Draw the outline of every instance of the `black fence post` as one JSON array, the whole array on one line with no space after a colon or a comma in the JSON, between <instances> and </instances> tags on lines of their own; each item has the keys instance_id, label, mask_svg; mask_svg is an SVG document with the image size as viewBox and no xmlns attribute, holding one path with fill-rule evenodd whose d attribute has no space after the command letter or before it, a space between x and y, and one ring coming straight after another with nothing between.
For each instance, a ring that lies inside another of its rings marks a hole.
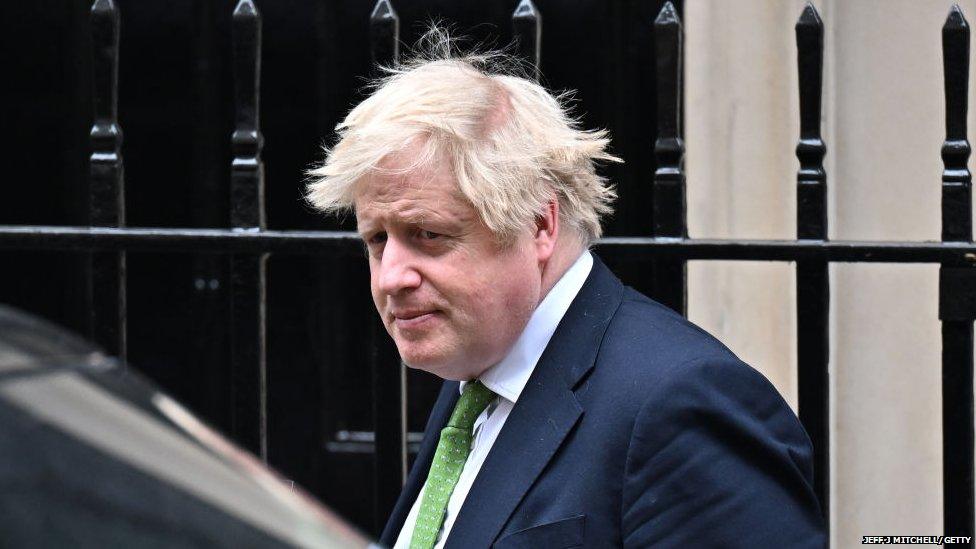
<instances>
[{"instance_id":1,"label":"black fence post","mask_svg":"<svg viewBox=\"0 0 976 549\"><path fill-rule=\"evenodd\" d=\"M224 123L228 97L223 91L221 71L223 64L217 1L194 1L192 48L195 60L191 82L194 98L191 104L194 124L189 137L190 173L190 224L195 227L226 227L228 220L227 188L223 178L226 174L225 146L226 130ZM221 364L226 359L227 333L227 307L228 260L216 254L193 254L191 261L191 277L187 282L193 290L185 311L188 317L187 328L196 333L212 334L205 338L195 338L187 342L187 349L196 364ZM215 368L202 379L213 379L218 376ZM209 382L201 380L200 384L209 385Z\"/></svg>"},{"instance_id":2,"label":"black fence post","mask_svg":"<svg viewBox=\"0 0 976 549\"><path fill-rule=\"evenodd\" d=\"M829 521L830 498L829 437L829 279L828 262L821 260L796 261L798 357L798 399L799 417L810 436L814 449L814 488L820 502L825 521ZM800 165L797 177L797 240L827 240L827 196L826 175L823 165L826 147L821 135L821 109L824 36L823 24L814 6L808 3L795 26L798 57L800 123L800 137L796 150Z\"/></svg>"},{"instance_id":3,"label":"black fence post","mask_svg":"<svg viewBox=\"0 0 976 549\"><path fill-rule=\"evenodd\" d=\"M385 66L395 63L399 58L399 18L390 1L391 0L377 0L370 16L369 27L370 49L371 57L374 67Z\"/></svg>"},{"instance_id":4,"label":"black fence post","mask_svg":"<svg viewBox=\"0 0 976 549\"><path fill-rule=\"evenodd\" d=\"M395 504L406 477L407 462L406 383L406 367L390 349L387 335L378 315L372 315L369 340L370 350L369 359L372 377L372 391L374 422L374 528L376 532L381 531ZM399 18L389 0L377 0L370 17L369 28L371 55L375 70L380 66L391 66L399 60Z\"/></svg>"},{"instance_id":5,"label":"black fence post","mask_svg":"<svg viewBox=\"0 0 976 549\"><path fill-rule=\"evenodd\" d=\"M534 80L539 81L541 77L541 47L542 17L532 0L521 0L512 14L513 34L518 51L518 55L524 60L530 64L530 75Z\"/></svg>"},{"instance_id":6,"label":"black fence post","mask_svg":"<svg viewBox=\"0 0 976 549\"><path fill-rule=\"evenodd\" d=\"M268 254L234 254L231 258L231 307L232 419L232 434L243 446L267 460L267 355L266 332L266 266ZM263 231L266 227L264 201L264 172L261 157L263 138L259 128L260 57L261 45L261 17L252 0L240 0L234 9L232 28L235 101L235 130L232 136L233 159L231 169L231 226L236 231Z\"/></svg>"},{"instance_id":7,"label":"black fence post","mask_svg":"<svg viewBox=\"0 0 976 549\"><path fill-rule=\"evenodd\" d=\"M674 5L669 1L663 6L654 23L658 120L657 135L654 148L658 166L654 174L653 193L653 206L654 236L687 238L685 176L683 163L684 159L684 143L682 138L681 113L682 83L682 25ZM657 260L654 267L653 293L657 299L681 314L685 314L687 301L686 270L686 260Z\"/></svg>"},{"instance_id":8,"label":"black fence post","mask_svg":"<svg viewBox=\"0 0 976 549\"><path fill-rule=\"evenodd\" d=\"M92 147L90 162L89 222L92 227L123 227L125 223L125 210L123 165L121 152L122 132L117 120L120 15L118 8L112 0L95 0L91 9L91 24L94 59L94 121L90 135ZM107 352L119 357L123 363L127 357L126 328L126 252L91 252L87 273L89 336Z\"/></svg>"},{"instance_id":9,"label":"black fence post","mask_svg":"<svg viewBox=\"0 0 976 549\"><path fill-rule=\"evenodd\" d=\"M943 264L940 268L940 288L939 317L942 322L942 386L944 535L971 537L967 547L973 547L974 525L974 457L973 322L976 310L970 297L976 287L976 270L972 264ZM971 176L967 163L971 150L967 137L967 104L970 39L969 26L958 6L953 6L942 29L945 87L946 138L941 151L944 167L942 178L942 242L970 242L972 238L972 207Z\"/></svg>"}]
</instances>

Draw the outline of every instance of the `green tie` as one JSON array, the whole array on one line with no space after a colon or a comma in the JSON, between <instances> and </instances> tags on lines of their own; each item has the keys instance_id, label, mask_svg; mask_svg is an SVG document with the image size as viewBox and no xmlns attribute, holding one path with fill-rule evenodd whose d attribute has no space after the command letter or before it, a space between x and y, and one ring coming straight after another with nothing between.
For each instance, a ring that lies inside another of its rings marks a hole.
<instances>
[{"instance_id":1,"label":"green tie","mask_svg":"<svg viewBox=\"0 0 976 549\"><path fill-rule=\"evenodd\" d=\"M410 549L429 549L434 546L445 516L446 507L459 478L471 448L472 438L472 429L475 421L496 395L477 380L466 385L446 426L442 429L439 441L424 489L422 502L410 543Z\"/></svg>"}]
</instances>

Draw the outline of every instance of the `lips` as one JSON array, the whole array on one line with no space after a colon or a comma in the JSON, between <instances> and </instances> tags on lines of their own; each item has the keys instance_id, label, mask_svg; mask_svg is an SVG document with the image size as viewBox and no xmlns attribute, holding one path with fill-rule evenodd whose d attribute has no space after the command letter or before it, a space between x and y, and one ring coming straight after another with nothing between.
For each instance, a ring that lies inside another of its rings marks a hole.
<instances>
[{"instance_id":1,"label":"lips","mask_svg":"<svg viewBox=\"0 0 976 549\"><path fill-rule=\"evenodd\" d=\"M419 328L436 319L440 311L428 309L424 310L399 310L392 313L394 325L398 328L406 330Z\"/></svg>"},{"instance_id":2,"label":"lips","mask_svg":"<svg viewBox=\"0 0 976 549\"><path fill-rule=\"evenodd\" d=\"M395 320L410 320L434 312L433 310L407 310L403 311L394 311L392 314Z\"/></svg>"}]
</instances>

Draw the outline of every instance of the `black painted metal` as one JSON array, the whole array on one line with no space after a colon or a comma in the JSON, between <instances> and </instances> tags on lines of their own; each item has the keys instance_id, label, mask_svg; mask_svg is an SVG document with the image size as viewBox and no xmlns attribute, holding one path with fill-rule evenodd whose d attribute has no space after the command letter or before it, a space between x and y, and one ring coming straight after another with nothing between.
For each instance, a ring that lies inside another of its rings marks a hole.
<instances>
[{"instance_id":1,"label":"black painted metal","mask_svg":"<svg viewBox=\"0 0 976 549\"><path fill-rule=\"evenodd\" d=\"M797 300L798 400L799 416L811 438L814 448L814 485L824 517L829 519L830 488L829 445L829 284L828 262L821 260L796 262ZM823 165L826 148L821 136L821 107L824 27L816 9L808 2L795 27L798 57L800 128L800 137L796 150L800 165L797 177L797 237L801 240L826 241L827 236L826 174Z\"/></svg>"},{"instance_id":2,"label":"black painted metal","mask_svg":"<svg viewBox=\"0 0 976 549\"><path fill-rule=\"evenodd\" d=\"M976 316L976 268L946 264L940 268L939 279L939 318L944 321L971 322Z\"/></svg>"},{"instance_id":3,"label":"black painted metal","mask_svg":"<svg viewBox=\"0 0 976 549\"><path fill-rule=\"evenodd\" d=\"M390 0L377 0L370 16L369 25L370 51L373 65L386 66L396 62L399 58L399 18Z\"/></svg>"},{"instance_id":4,"label":"black painted metal","mask_svg":"<svg viewBox=\"0 0 976 549\"><path fill-rule=\"evenodd\" d=\"M827 149L821 135L821 110L824 33L823 24L815 7L808 3L795 26L797 43L800 109L800 138L795 152L800 162L797 190L797 236L801 239L816 239L825 240L827 236L826 174L822 164Z\"/></svg>"},{"instance_id":5,"label":"black painted metal","mask_svg":"<svg viewBox=\"0 0 976 549\"><path fill-rule=\"evenodd\" d=\"M660 11L654 23L658 120L658 129L654 149L658 164L654 175L653 204L654 234L657 236L687 238L684 160L684 145L681 133L682 61L682 26L677 12L672 2L667 2ZM686 261L656 261L654 267L653 294L664 304L683 314L687 303Z\"/></svg>"},{"instance_id":6,"label":"black painted metal","mask_svg":"<svg viewBox=\"0 0 976 549\"><path fill-rule=\"evenodd\" d=\"M235 254L231 256L231 349L233 410L232 415L232 433L240 443L267 461L267 414L266 271L267 253ZM264 187L264 171L261 157L263 138L259 128L260 61L261 41L261 17L252 0L240 0L234 10L232 31L234 60L235 113L236 123L232 138L233 159L231 169L231 226L238 231L260 231L265 229Z\"/></svg>"},{"instance_id":7,"label":"black painted metal","mask_svg":"<svg viewBox=\"0 0 976 549\"><path fill-rule=\"evenodd\" d=\"M973 547L974 525L974 428L973 357L973 290L976 285L976 270L972 265L944 263L940 269L940 314L943 341L942 364L944 534L955 536L970 536L969 547ZM942 241L947 242L970 242L972 238L971 210L972 206L971 177L967 164L971 149L967 136L967 104L970 39L969 26L958 6L952 6L942 32L944 64L946 108L946 139L942 148L944 167L942 179Z\"/></svg>"},{"instance_id":8,"label":"black painted metal","mask_svg":"<svg viewBox=\"0 0 976 549\"><path fill-rule=\"evenodd\" d=\"M91 158L90 221L93 226L125 226L122 160L121 155L122 133L117 121L120 16L119 11L113 0L95 0L91 9L91 25L94 53L95 119L91 131L91 142L93 151Z\"/></svg>"},{"instance_id":9,"label":"black painted metal","mask_svg":"<svg viewBox=\"0 0 976 549\"><path fill-rule=\"evenodd\" d=\"M95 114L91 134L92 153L90 159L89 222L94 227L121 227L125 225L125 209L123 169L121 150L122 132L117 119L120 15L118 8L112 0L94 0L90 15L94 58L94 91ZM86 274L89 336L108 352L125 359L127 355L126 342L126 252L122 250L117 252L91 254Z\"/></svg>"},{"instance_id":10,"label":"black painted metal","mask_svg":"<svg viewBox=\"0 0 976 549\"><path fill-rule=\"evenodd\" d=\"M198 399L205 397L205 405L194 402L193 408L219 428L229 430L232 415L230 393L231 374L230 361L230 276L228 258L213 254L195 254L191 256L138 257L130 286L147 289L156 284L171 286L177 283L184 289L181 293L164 300L169 306L139 304L141 291L132 296L131 323L134 329L147 328L160 334L157 343L165 339L167 330L150 328L147 321L139 316L139 309L152 310L161 316L168 314L166 310L185 311L184 322L167 327L188 334L206 334L206 337L186 337L184 347L170 350L184 353L181 366L192 381ZM196 1L192 9L192 37L189 42L193 62L189 80L191 92L189 106L194 122L189 132L187 184L189 188L188 227L229 227L229 195L231 143L226 138L233 130L230 78L224 71L225 53L229 53L231 44L223 35L224 23L232 21L226 5L210 1ZM135 362L145 364L144 357L156 354L144 345L146 339L133 334L129 337L140 345L130 352ZM154 269L142 260L175 267L172 279L159 283ZM179 268L185 257L190 264ZM149 368L144 368L144 373L154 374Z\"/></svg>"},{"instance_id":11,"label":"black painted metal","mask_svg":"<svg viewBox=\"0 0 976 549\"><path fill-rule=\"evenodd\" d=\"M390 344L384 326L377 315L372 315L368 343L371 349L368 356L372 379L373 416L375 435L373 521L375 530L380 531L392 511L406 477L407 468L406 379L406 368ZM370 16L370 51L374 67L395 65L399 58L399 18L389 0L378 0Z\"/></svg>"},{"instance_id":12,"label":"black painted metal","mask_svg":"<svg viewBox=\"0 0 976 549\"><path fill-rule=\"evenodd\" d=\"M542 16L532 0L521 0L515 9L512 15L513 34L518 51L518 55L531 65L531 77L539 82L541 75L541 56Z\"/></svg>"},{"instance_id":13,"label":"black painted metal","mask_svg":"<svg viewBox=\"0 0 976 549\"><path fill-rule=\"evenodd\" d=\"M946 128L947 136L942 148L942 155L945 166L942 187L943 198L942 205L943 228L941 237L945 241L967 241L972 239L971 214L972 210L971 177L967 164L971 149L967 136L967 106L970 31L967 22L958 6L953 6L943 28L943 45L946 109Z\"/></svg>"},{"instance_id":14,"label":"black painted metal","mask_svg":"<svg viewBox=\"0 0 976 549\"><path fill-rule=\"evenodd\" d=\"M8 225L0 225L0 249L66 250L71 251L100 250L121 250L226 253L259 253L342 256L362 258L362 244L357 233L346 231L267 231L254 232L213 229L117 228ZM604 237L594 245L600 254L615 258L634 259L651 256L689 260L799 261L820 260L830 262L897 263L917 264L924 263L976 264L976 242L859 241L678 239L667 237Z\"/></svg>"}]
</instances>

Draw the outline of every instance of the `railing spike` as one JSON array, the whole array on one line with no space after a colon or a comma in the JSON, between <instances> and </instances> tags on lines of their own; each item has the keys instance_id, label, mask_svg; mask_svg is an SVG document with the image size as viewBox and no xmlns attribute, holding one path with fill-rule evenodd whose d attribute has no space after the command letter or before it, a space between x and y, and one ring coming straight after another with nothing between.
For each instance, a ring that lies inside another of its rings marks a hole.
<instances>
[{"instance_id":1,"label":"railing spike","mask_svg":"<svg viewBox=\"0 0 976 549\"><path fill-rule=\"evenodd\" d=\"M382 66L395 64L399 59L399 18L390 0L377 0L370 16L369 26L370 42L370 49L374 66Z\"/></svg>"},{"instance_id":2,"label":"railing spike","mask_svg":"<svg viewBox=\"0 0 976 549\"><path fill-rule=\"evenodd\" d=\"M260 129L260 90L262 23L261 16L252 0L239 0L233 12L232 40L233 44L233 69L235 97L235 129L232 136L231 225L240 228L265 228L264 185L263 163L261 159L264 139Z\"/></svg>"},{"instance_id":3,"label":"railing spike","mask_svg":"<svg viewBox=\"0 0 976 549\"><path fill-rule=\"evenodd\" d=\"M823 27L823 23L818 11L812 3L807 2L797 22L797 26L810 26Z\"/></svg>"},{"instance_id":4,"label":"railing spike","mask_svg":"<svg viewBox=\"0 0 976 549\"><path fill-rule=\"evenodd\" d=\"M538 11L534 3L530 0L521 0L515 10L513 14L514 17L527 17L538 16Z\"/></svg>"},{"instance_id":5,"label":"railing spike","mask_svg":"<svg viewBox=\"0 0 976 549\"><path fill-rule=\"evenodd\" d=\"M795 29L798 56L800 125L800 140L797 146L796 153L801 165L798 175L801 208L798 212L798 238L826 239L827 235L825 175L822 162L827 150L821 135L821 115L824 27L815 7L808 2L796 24Z\"/></svg>"},{"instance_id":6,"label":"railing spike","mask_svg":"<svg viewBox=\"0 0 976 549\"><path fill-rule=\"evenodd\" d=\"M970 32L967 21L958 6L953 5L942 29L946 136L941 152L944 165L943 177L942 230L942 240L969 241L972 237L971 208L971 176L968 166L968 159L971 153L971 146L967 139L968 84L969 74Z\"/></svg>"},{"instance_id":7,"label":"railing spike","mask_svg":"<svg viewBox=\"0 0 976 549\"><path fill-rule=\"evenodd\" d=\"M953 4L950 10L945 23L942 29L963 29L968 28L968 23L961 9L958 4Z\"/></svg>"},{"instance_id":8,"label":"railing spike","mask_svg":"<svg viewBox=\"0 0 976 549\"><path fill-rule=\"evenodd\" d=\"M684 157L684 146L681 129L682 63L682 30L680 20L672 3L667 1L655 21L655 39L657 102L657 138L655 142L655 153L658 165L655 175L655 235L686 237L683 163ZM666 199L666 203L657 204L658 198Z\"/></svg>"},{"instance_id":9,"label":"railing spike","mask_svg":"<svg viewBox=\"0 0 976 549\"><path fill-rule=\"evenodd\" d=\"M234 17L247 16L252 16L256 17L259 16L258 11L253 1L254 0L239 0L233 12Z\"/></svg>"},{"instance_id":10,"label":"railing spike","mask_svg":"<svg viewBox=\"0 0 976 549\"><path fill-rule=\"evenodd\" d=\"M91 10L93 12L112 12L117 9L113 0L95 0L92 5Z\"/></svg>"},{"instance_id":11,"label":"railing spike","mask_svg":"<svg viewBox=\"0 0 976 549\"><path fill-rule=\"evenodd\" d=\"M674 24L681 25L681 21L676 9L671 1L667 1L660 11L654 23L657 26Z\"/></svg>"},{"instance_id":12,"label":"railing spike","mask_svg":"<svg viewBox=\"0 0 976 549\"><path fill-rule=\"evenodd\" d=\"M390 1L391 0L377 0L369 18L374 21L394 19L398 19L398 17Z\"/></svg>"},{"instance_id":13,"label":"railing spike","mask_svg":"<svg viewBox=\"0 0 976 549\"><path fill-rule=\"evenodd\" d=\"M541 77L541 44L542 22L541 14L532 0L521 0L512 15L512 21L514 34L521 57L532 65L532 77L538 81Z\"/></svg>"}]
</instances>

